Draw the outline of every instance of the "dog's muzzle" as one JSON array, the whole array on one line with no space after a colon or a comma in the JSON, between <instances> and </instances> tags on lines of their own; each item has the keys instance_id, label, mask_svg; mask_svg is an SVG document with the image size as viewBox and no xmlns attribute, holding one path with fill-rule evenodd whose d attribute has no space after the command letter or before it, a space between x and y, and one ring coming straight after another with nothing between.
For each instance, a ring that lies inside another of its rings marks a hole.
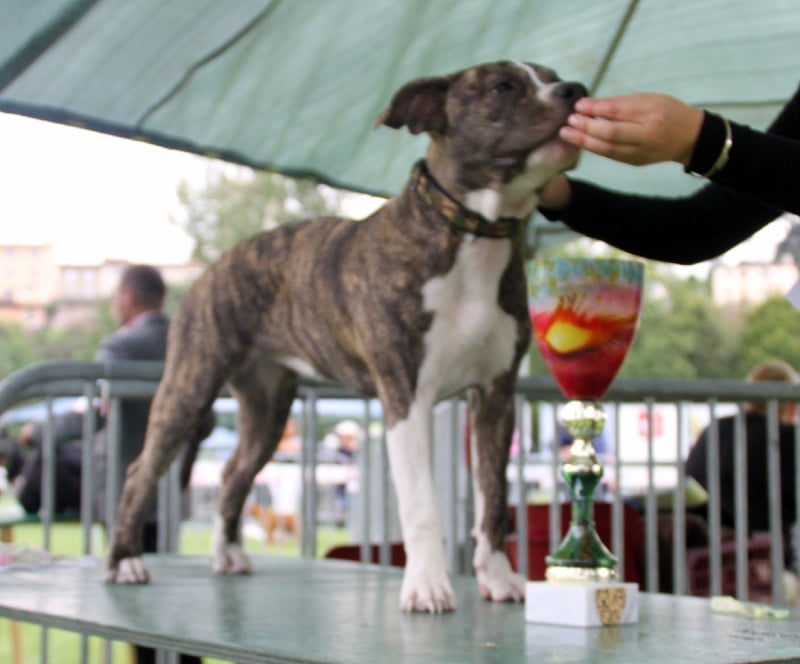
<instances>
[{"instance_id":1,"label":"dog's muzzle","mask_svg":"<svg viewBox=\"0 0 800 664\"><path fill-rule=\"evenodd\" d=\"M590 95L587 89L583 84L576 82L563 82L554 88L552 92L553 97L557 98L567 105L572 108L578 99Z\"/></svg>"}]
</instances>

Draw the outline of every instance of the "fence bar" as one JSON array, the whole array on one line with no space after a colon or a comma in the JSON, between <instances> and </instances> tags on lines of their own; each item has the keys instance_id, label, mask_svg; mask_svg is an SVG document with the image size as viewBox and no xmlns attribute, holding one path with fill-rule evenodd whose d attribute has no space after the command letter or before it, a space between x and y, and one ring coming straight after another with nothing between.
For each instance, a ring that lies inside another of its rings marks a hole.
<instances>
[{"instance_id":1,"label":"fence bar","mask_svg":"<svg viewBox=\"0 0 800 664\"><path fill-rule=\"evenodd\" d=\"M615 434L613 460L614 475L615 479L613 492L614 500L612 507L612 549L618 560L618 572L621 579L625 578L626 564L635 564L635 561L626 561L624 541L625 535L624 510L624 502L622 492L622 471L620 453L620 406L619 402L614 402L614 428Z\"/></svg>"},{"instance_id":2,"label":"fence bar","mask_svg":"<svg viewBox=\"0 0 800 664\"><path fill-rule=\"evenodd\" d=\"M686 475L683 457L685 448L686 426L686 408L684 402L679 402L677 413L677 434L675 463L677 471L677 482L674 490L673 511L673 585L672 589L674 594L685 594L687 590L686 559Z\"/></svg>"},{"instance_id":3,"label":"fence bar","mask_svg":"<svg viewBox=\"0 0 800 664\"><path fill-rule=\"evenodd\" d=\"M92 530L94 517L95 473L95 456L94 451L97 426L96 411L94 406L97 393L95 382L87 381L84 387L83 395L86 401L86 408L83 415L82 462L81 487L81 529L83 541L82 551L85 556L93 554Z\"/></svg>"},{"instance_id":4,"label":"fence bar","mask_svg":"<svg viewBox=\"0 0 800 664\"><path fill-rule=\"evenodd\" d=\"M379 453L379 475L378 479L380 491L381 523L379 553L379 563L384 566L390 565L391 561L391 555L389 525L391 517L390 512L390 496L389 465L387 443L386 439L387 433L384 426L382 433L382 439L378 449Z\"/></svg>"},{"instance_id":5,"label":"fence bar","mask_svg":"<svg viewBox=\"0 0 800 664\"><path fill-rule=\"evenodd\" d=\"M445 493L443 523L448 523L445 535L448 566L452 573L461 573L459 562L458 519L458 478L461 467L460 460L460 452L464 439L460 424L459 409L460 399L454 398L448 402L449 412L449 423L450 435L447 444L446 466L443 473Z\"/></svg>"},{"instance_id":6,"label":"fence bar","mask_svg":"<svg viewBox=\"0 0 800 664\"><path fill-rule=\"evenodd\" d=\"M106 466L105 470L106 474L105 516L106 530L109 535L113 532L119 489L118 474L116 470L121 464L121 406L119 398L107 399L109 383L104 382L102 388L104 395L102 401L107 404L108 410L106 424Z\"/></svg>"},{"instance_id":7,"label":"fence bar","mask_svg":"<svg viewBox=\"0 0 800 664\"><path fill-rule=\"evenodd\" d=\"M304 416L303 439L301 461L303 480L303 487L301 503L301 510L303 515L301 533L301 549L304 556L314 558L317 554L317 525L316 512L318 500L317 493L316 470L317 395L315 390L308 390L304 403Z\"/></svg>"},{"instance_id":8,"label":"fence bar","mask_svg":"<svg viewBox=\"0 0 800 664\"><path fill-rule=\"evenodd\" d=\"M782 520L780 458L779 418L779 405L776 400L772 399L767 402L767 466L770 532L771 542L772 594L772 601L777 604L783 604L785 600L785 592L783 579L784 559L784 554Z\"/></svg>"},{"instance_id":9,"label":"fence bar","mask_svg":"<svg viewBox=\"0 0 800 664\"><path fill-rule=\"evenodd\" d=\"M518 436L517 445L517 454L515 466L518 491L516 508L517 567L519 573L528 578L529 564L529 541L528 534L527 485L525 477L525 468L526 448L523 438L523 419L524 399L518 395L515 399L515 430Z\"/></svg>"},{"instance_id":10,"label":"fence bar","mask_svg":"<svg viewBox=\"0 0 800 664\"><path fill-rule=\"evenodd\" d=\"M742 600L747 600L749 592L748 573L748 557L747 542L749 534L748 514L747 457L747 450L745 408L744 403L739 403L737 412L735 416L734 437L734 466L735 470L734 485L735 533L736 557L736 587L737 597Z\"/></svg>"},{"instance_id":11,"label":"fence bar","mask_svg":"<svg viewBox=\"0 0 800 664\"><path fill-rule=\"evenodd\" d=\"M371 502L369 498L372 494L372 473L368 472L371 467L371 453L372 445L370 431L372 423L371 404L370 399L364 399L364 410L363 423L364 437L358 457L359 473L359 485L361 512L361 537L359 558L361 562L370 563L372 559L371 554Z\"/></svg>"},{"instance_id":12,"label":"fence bar","mask_svg":"<svg viewBox=\"0 0 800 664\"><path fill-rule=\"evenodd\" d=\"M51 546L52 527L55 511L55 473L56 455L55 424L53 408L53 398L49 396L46 400L46 418L42 442L42 473L41 484L40 517L43 527L43 548L49 550Z\"/></svg>"},{"instance_id":13,"label":"fence bar","mask_svg":"<svg viewBox=\"0 0 800 664\"><path fill-rule=\"evenodd\" d=\"M553 414L553 429L555 434L551 443L551 463L552 489L549 514L550 518L549 539L549 552L553 554L559 545L562 538L561 507L560 508L561 496L560 486L561 478L561 469L559 435L558 435L560 423L558 412L558 403L552 402Z\"/></svg>"},{"instance_id":14,"label":"fence bar","mask_svg":"<svg viewBox=\"0 0 800 664\"><path fill-rule=\"evenodd\" d=\"M647 447L648 451L647 464L646 519L646 555L647 559L646 584L648 592L657 592L659 586L657 514L657 499L655 487L654 423L654 398L648 397L645 402L647 417Z\"/></svg>"},{"instance_id":15,"label":"fence bar","mask_svg":"<svg viewBox=\"0 0 800 664\"><path fill-rule=\"evenodd\" d=\"M717 403L715 399L709 399L708 403L710 420L707 453L707 481L709 497L708 522L709 528L709 554L710 580L709 585L711 595L720 595L722 591L721 570L721 495L719 471L720 466L719 455L719 430L717 422L716 409Z\"/></svg>"}]
</instances>

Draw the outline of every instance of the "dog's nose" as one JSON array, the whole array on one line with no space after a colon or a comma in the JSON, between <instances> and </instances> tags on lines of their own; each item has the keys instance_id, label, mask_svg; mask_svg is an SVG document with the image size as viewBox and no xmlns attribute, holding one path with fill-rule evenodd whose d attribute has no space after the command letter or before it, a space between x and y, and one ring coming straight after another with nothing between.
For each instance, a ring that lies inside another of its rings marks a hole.
<instances>
[{"instance_id":1,"label":"dog's nose","mask_svg":"<svg viewBox=\"0 0 800 664\"><path fill-rule=\"evenodd\" d=\"M575 82L562 82L553 91L553 95L572 107L577 100L588 95L588 91L583 84Z\"/></svg>"}]
</instances>

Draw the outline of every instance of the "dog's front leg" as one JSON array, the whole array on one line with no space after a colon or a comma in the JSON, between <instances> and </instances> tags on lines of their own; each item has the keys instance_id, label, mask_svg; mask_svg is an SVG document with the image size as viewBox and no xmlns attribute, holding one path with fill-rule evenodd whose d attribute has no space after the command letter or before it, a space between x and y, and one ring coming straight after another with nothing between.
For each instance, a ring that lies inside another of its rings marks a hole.
<instances>
[{"instance_id":1,"label":"dog's front leg","mask_svg":"<svg viewBox=\"0 0 800 664\"><path fill-rule=\"evenodd\" d=\"M470 445L475 504L475 527L473 533L476 543L473 563L481 596L496 601L518 601L525 598L525 578L513 571L505 551L505 540L508 522L507 485L506 471L514 425L514 398L513 389L500 389L496 387L485 392L476 388L470 395L472 418Z\"/></svg>"},{"instance_id":2,"label":"dog's front leg","mask_svg":"<svg viewBox=\"0 0 800 664\"><path fill-rule=\"evenodd\" d=\"M396 423L386 432L391 471L398 499L403 537L407 560L401 593L401 608L406 611L419 611L437 613L455 610L456 602L445 561L442 530L439 514L436 508L430 456L430 406L414 402L405 420Z\"/></svg>"}]
</instances>

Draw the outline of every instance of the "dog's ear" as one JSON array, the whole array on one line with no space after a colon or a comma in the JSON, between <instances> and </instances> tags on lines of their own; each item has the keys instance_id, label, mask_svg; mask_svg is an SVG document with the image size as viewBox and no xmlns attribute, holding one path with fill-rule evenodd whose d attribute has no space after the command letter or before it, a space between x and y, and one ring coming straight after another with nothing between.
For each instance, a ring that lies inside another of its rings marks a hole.
<instances>
[{"instance_id":1,"label":"dog's ear","mask_svg":"<svg viewBox=\"0 0 800 664\"><path fill-rule=\"evenodd\" d=\"M376 119L375 123L376 127L382 124L394 128L399 128L405 125L413 135L423 132L444 132L447 127L447 123L445 111L445 103L451 80L448 76L417 79L407 84L395 94L388 108L383 111Z\"/></svg>"}]
</instances>

